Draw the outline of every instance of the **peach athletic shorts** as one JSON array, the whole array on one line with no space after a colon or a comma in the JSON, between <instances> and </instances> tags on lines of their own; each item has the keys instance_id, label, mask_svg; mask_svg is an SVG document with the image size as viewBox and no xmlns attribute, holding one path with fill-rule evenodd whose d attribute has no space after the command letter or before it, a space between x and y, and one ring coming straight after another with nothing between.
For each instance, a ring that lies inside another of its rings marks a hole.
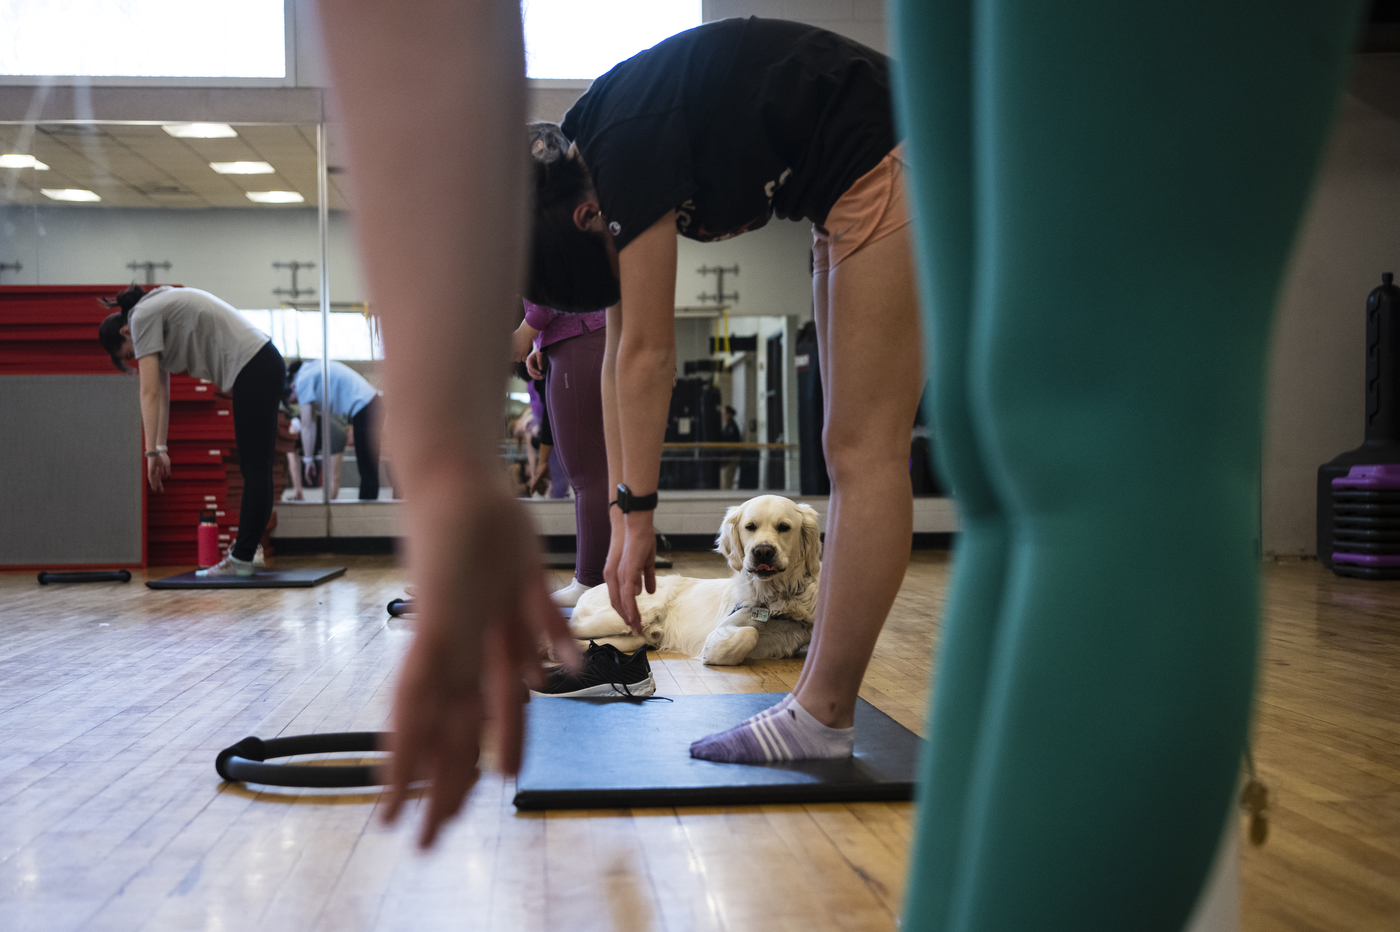
<instances>
[{"instance_id":1,"label":"peach athletic shorts","mask_svg":"<svg viewBox=\"0 0 1400 932\"><path fill-rule=\"evenodd\" d=\"M826 272L863 247L898 231L910 223L904 187L905 162L900 145L890 152L872 169L861 177L835 202L823 226L813 225L813 274Z\"/></svg>"}]
</instances>

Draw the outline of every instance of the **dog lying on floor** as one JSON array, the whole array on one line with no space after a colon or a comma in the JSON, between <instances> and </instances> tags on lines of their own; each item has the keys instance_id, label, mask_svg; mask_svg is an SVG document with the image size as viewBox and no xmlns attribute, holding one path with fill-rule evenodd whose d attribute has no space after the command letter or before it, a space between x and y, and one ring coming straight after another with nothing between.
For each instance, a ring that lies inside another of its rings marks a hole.
<instances>
[{"instance_id":1,"label":"dog lying on floor","mask_svg":"<svg viewBox=\"0 0 1400 932\"><path fill-rule=\"evenodd\" d=\"M670 650L696 656L705 664L734 665L749 657L760 659L791 657L810 642L820 569L821 547L817 513L812 507L776 495L763 495L728 510L716 538L716 551L726 558L734 574L728 579L700 579L678 576L657 576L655 594L640 593L637 600L645 637L635 634L611 606L606 585L595 587L579 598L569 626L575 637L613 645L629 653L647 644L658 650Z\"/></svg>"}]
</instances>

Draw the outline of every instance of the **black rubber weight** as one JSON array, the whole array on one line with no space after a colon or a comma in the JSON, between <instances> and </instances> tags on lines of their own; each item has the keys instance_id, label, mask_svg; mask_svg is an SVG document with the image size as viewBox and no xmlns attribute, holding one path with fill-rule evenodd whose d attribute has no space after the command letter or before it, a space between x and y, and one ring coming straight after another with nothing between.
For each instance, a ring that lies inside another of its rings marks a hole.
<instances>
[{"instance_id":1,"label":"black rubber weight","mask_svg":"<svg viewBox=\"0 0 1400 932\"><path fill-rule=\"evenodd\" d=\"M226 781L255 783L275 786L325 788L383 785L379 767L366 765L337 766L274 764L264 763L269 759L296 755L337 752L363 752L381 750L387 745L387 733L359 732L293 736L266 740L251 736L219 752L215 764L219 776Z\"/></svg>"},{"instance_id":2,"label":"black rubber weight","mask_svg":"<svg viewBox=\"0 0 1400 932\"><path fill-rule=\"evenodd\" d=\"M408 599L403 599L395 598L388 603L387 608L388 614L393 617L401 617L415 611L413 601Z\"/></svg>"},{"instance_id":3,"label":"black rubber weight","mask_svg":"<svg viewBox=\"0 0 1400 932\"><path fill-rule=\"evenodd\" d=\"M38 582L42 585L54 583L113 582L129 582L131 578L130 571L124 570L108 571L42 572L38 572Z\"/></svg>"},{"instance_id":4,"label":"black rubber weight","mask_svg":"<svg viewBox=\"0 0 1400 932\"><path fill-rule=\"evenodd\" d=\"M1400 579L1400 567L1370 567L1338 562L1334 562L1333 571L1336 575L1341 576L1364 579L1383 580Z\"/></svg>"}]
</instances>

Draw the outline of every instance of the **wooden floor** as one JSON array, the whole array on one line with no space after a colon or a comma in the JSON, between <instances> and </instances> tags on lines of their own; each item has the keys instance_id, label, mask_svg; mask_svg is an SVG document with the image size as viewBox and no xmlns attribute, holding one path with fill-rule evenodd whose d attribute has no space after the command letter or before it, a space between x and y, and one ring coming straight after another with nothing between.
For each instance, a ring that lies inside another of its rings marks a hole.
<instances>
[{"instance_id":1,"label":"wooden floor","mask_svg":"<svg viewBox=\"0 0 1400 932\"><path fill-rule=\"evenodd\" d=\"M133 583L40 588L31 574L0 576L0 930L457 930L873 930L895 928L913 807L904 803L516 814L510 782L488 774L436 852L422 857L412 850L412 820L387 829L376 819L377 795L286 791L259 793L221 782L212 768L216 751L244 736L378 729L384 726L394 665L410 638L413 621L387 618L383 605L402 593L402 576L390 557L337 557L351 568L345 577L313 590L155 592ZM1268 566L1269 633L1255 757L1276 801L1268 844L1243 856L1245 930L1396 930L1400 915L1400 585L1338 580L1313 563ZM863 696L919 732L947 567L943 552L917 552L867 678ZM797 678L797 661L772 661L723 670L664 653L653 663L661 693L783 691ZM718 556L682 553L675 570L695 577L727 574Z\"/></svg>"}]
</instances>

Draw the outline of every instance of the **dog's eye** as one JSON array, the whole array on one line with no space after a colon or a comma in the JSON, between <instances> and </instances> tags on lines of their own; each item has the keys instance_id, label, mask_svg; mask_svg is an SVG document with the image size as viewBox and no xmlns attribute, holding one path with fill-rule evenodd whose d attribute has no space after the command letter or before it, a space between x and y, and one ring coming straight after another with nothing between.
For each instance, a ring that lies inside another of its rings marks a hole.
<instances>
[{"instance_id":1,"label":"dog's eye","mask_svg":"<svg viewBox=\"0 0 1400 932\"><path fill-rule=\"evenodd\" d=\"M791 528L791 526L785 523L783 523L778 525L777 529L779 533L784 533L788 532Z\"/></svg>"},{"instance_id":2,"label":"dog's eye","mask_svg":"<svg viewBox=\"0 0 1400 932\"><path fill-rule=\"evenodd\" d=\"M757 526L755 522L751 522L745 525L745 530L749 531L753 531L757 530Z\"/></svg>"}]
</instances>

